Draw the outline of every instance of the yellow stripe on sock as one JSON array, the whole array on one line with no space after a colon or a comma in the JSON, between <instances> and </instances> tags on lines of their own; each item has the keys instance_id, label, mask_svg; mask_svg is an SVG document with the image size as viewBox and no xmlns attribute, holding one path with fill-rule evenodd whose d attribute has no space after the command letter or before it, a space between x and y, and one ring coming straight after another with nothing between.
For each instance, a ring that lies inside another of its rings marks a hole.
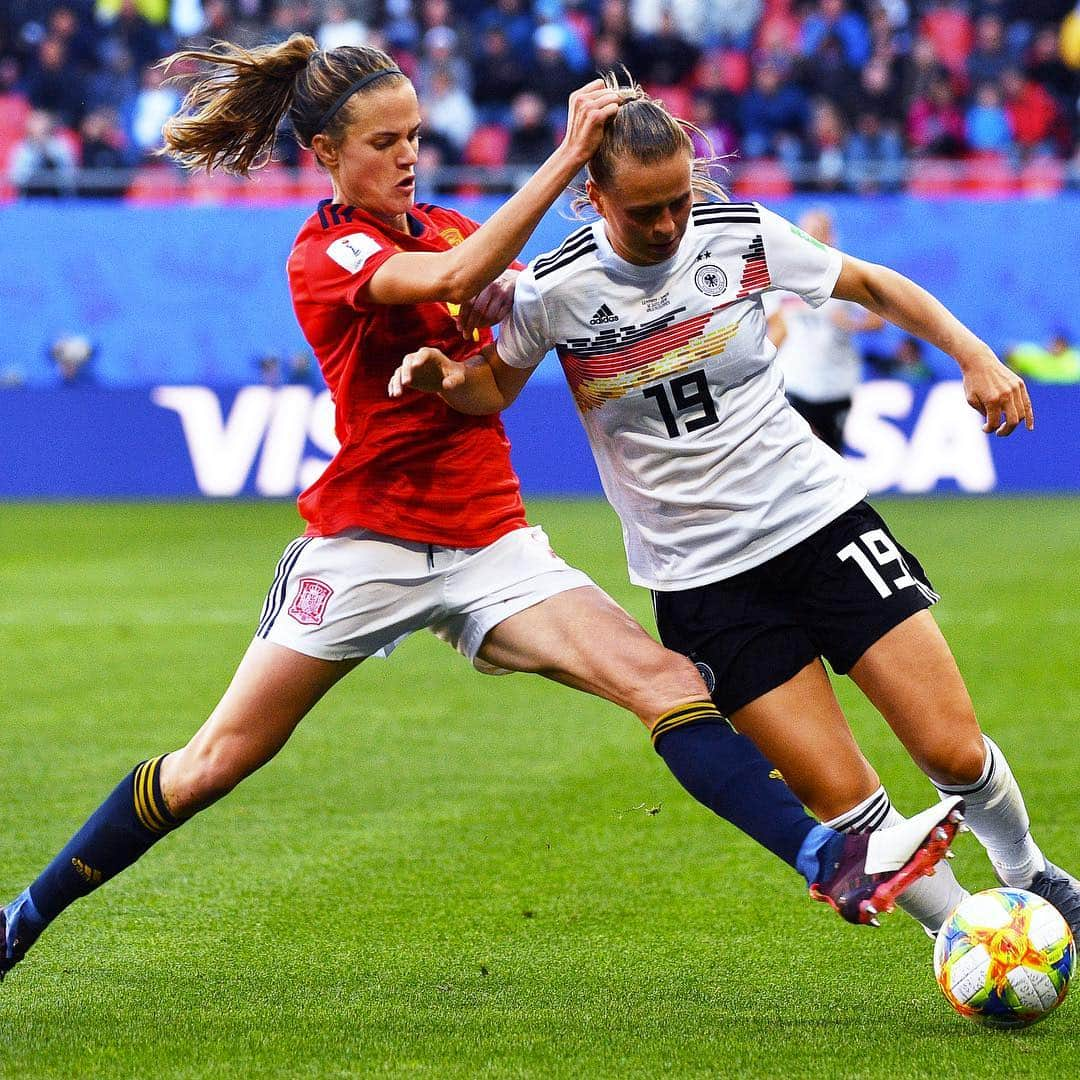
<instances>
[{"instance_id":1,"label":"yellow stripe on sock","mask_svg":"<svg viewBox=\"0 0 1080 1080\"><path fill-rule=\"evenodd\" d=\"M160 756L142 764L135 774L135 810L142 824L152 832L163 833L169 828L167 822L160 814L153 800L153 778L162 758Z\"/></svg>"},{"instance_id":2,"label":"yellow stripe on sock","mask_svg":"<svg viewBox=\"0 0 1080 1080\"><path fill-rule=\"evenodd\" d=\"M660 736L674 729L699 720L712 719L723 721L723 717L711 702L699 701L680 706L661 715L656 722L651 731L651 737L654 744Z\"/></svg>"}]
</instances>

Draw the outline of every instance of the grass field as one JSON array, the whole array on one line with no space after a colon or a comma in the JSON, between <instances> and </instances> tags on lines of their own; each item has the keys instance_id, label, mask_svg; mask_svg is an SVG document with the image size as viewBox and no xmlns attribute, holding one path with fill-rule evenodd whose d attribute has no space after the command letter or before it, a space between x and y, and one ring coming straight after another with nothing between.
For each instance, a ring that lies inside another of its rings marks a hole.
<instances>
[{"instance_id":1,"label":"grass field","mask_svg":"<svg viewBox=\"0 0 1080 1080\"><path fill-rule=\"evenodd\" d=\"M330 695L275 762L61 919L0 989L0 1076L33 1078L404 1077L643 1077L1012 1078L1072 1075L1080 1042L1080 992L1045 1023L1017 1036L986 1033L950 1012L933 982L929 941L899 914L877 932L848 926L804 896L800 878L686 797L656 759L637 723L611 707L529 677L483 678L430 635L417 635L386 663L368 662ZM218 697L249 637L280 549L299 530L293 507L282 504L5 506L0 511L0 646L4 723L0 773L0 893L17 893L134 762L182 743ZM896 534L918 552L946 600L938 608L986 727L1002 744L1025 788L1038 838L1056 861L1080 869L1080 740L1077 736L1080 500L900 501L884 507ZM533 504L559 550L647 620L648 597L627 585L616 523L605 506L573 502ZM915 810L933 795L868 706L841 686L855 728L902 810ZM994 883L976 842L960 839L956 869L975 888Z\"/></svg>"}]
</instances>

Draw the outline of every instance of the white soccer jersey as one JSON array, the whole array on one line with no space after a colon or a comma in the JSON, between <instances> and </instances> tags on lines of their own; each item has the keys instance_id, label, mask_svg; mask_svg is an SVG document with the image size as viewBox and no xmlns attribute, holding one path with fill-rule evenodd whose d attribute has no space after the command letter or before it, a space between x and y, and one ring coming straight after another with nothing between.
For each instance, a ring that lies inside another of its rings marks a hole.
<instances>
[{"instance_id":1,"label":"white soccer jersey","mask_svg":"<svg viewBox=\"0 0 1080 1080\"><path fill-rule=\"evenodd\" d=\"M834 321L834 315L842 313L858 319L860 306L833 298L815 308L797 296L786 295L775 305L766 304L766 311L771 315L771 309L778 309L785 320L786 334L777 352L776 361L784 377L785 390L809 402L827 402L850 398L860 381L862 362L851 331L840 326Z\"/></svg>"},{"instance_id":2,"label":"white soccer jersey","mask_svg":"<svg viewBox=\"0 0 1080 1080\"><path fill-rule=\"evenodd\" d=\"M613 253L601 220L574 231L558 249L535 259L517 280L513 313L503 325L497 351L509 366L534 367L550 348L556 348L595 456L606 495L621 519L631 581L656 590L686 589L732 576L782 553L858 502L865 494L839 456L812 435L806 422L787 404L766 329L761 294L772 288L788 289L818 306L829 297L841 267L841 255L756 203L710 203L695 206L677 254L662 264L637 267Z\"/></svg>"}]
</instances>

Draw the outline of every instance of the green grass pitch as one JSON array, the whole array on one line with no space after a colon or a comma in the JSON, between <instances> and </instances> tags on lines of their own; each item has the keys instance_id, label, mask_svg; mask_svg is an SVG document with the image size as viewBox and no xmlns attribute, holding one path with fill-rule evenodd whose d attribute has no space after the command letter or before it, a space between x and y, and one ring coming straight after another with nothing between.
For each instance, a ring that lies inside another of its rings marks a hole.
<instances>
[{"instance_id":1,"label":"green grass pitch","mask_svg":"<svg viewBox=\"0 0 1080 1080\"><path fill-rule=\"evenodd\" d=\"M0 1076L5 1078L620 1077L1036 1078L1072 1074L1080 1041L1080 987L1051 1019L1020 1035L987 1033L950 1012L935 987L929 941L899 913L879 931L850 927L807 898L797 876L690 800L664 770L635 721L612 707L531 677L484 678L430 635L417 635L388 662L369 661L333 692L272 764L62 918L0 988ZM0 892L14 895L135 761L182 744L217 698L249 638L278 555L299 525L291 504L13 505L0 510L0 663L4 721L0 763ZM1025 788L1037 836L1055 861L1080 870L1080 663L1077 658L1080 500L898 500L883 507L895 533L921 556L944 599L937 612L958 655L985 727L1005 748ZM530 509L561 551L647 621L648 597L627 585L616 520L597 502L535 502ZM901 809L913 812L933 794L868 705L840 686L856 731ZM961 837L955 867L971 887L994 884L974 838Z\"/></svg>"}]
</instances>

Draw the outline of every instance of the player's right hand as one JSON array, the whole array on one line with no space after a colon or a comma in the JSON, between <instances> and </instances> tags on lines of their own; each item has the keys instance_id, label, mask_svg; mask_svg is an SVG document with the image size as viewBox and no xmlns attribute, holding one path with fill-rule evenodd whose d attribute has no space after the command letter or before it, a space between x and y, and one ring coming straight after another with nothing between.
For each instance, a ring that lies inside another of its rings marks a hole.
<instances>
[{"instance_id":1,"label":"player's right hand","mask_svg":"<svg viewBox=\"0 0 1080 1080\"><path fill-rule=\"evenodd\" d=\"M608 88L602 79L595 79L572 93L569 97L567 127L561 146L584 166L599 147L605 125L617 112L622 99L619 91Z\"/></svg>"},{"instance_id":2,"label":"player's right hand","mask_svg":"<svg viewBox=\"0 0 1080 1080\"><path fill-rule=\"evenodd\" d=\"M401 398L406 388L432 393L448 391L462 385L465 381L464 365L451 359L438 349L430 347L424 347L405 356L388 383L388 397Z\"/></svg>"}]
</instances>

